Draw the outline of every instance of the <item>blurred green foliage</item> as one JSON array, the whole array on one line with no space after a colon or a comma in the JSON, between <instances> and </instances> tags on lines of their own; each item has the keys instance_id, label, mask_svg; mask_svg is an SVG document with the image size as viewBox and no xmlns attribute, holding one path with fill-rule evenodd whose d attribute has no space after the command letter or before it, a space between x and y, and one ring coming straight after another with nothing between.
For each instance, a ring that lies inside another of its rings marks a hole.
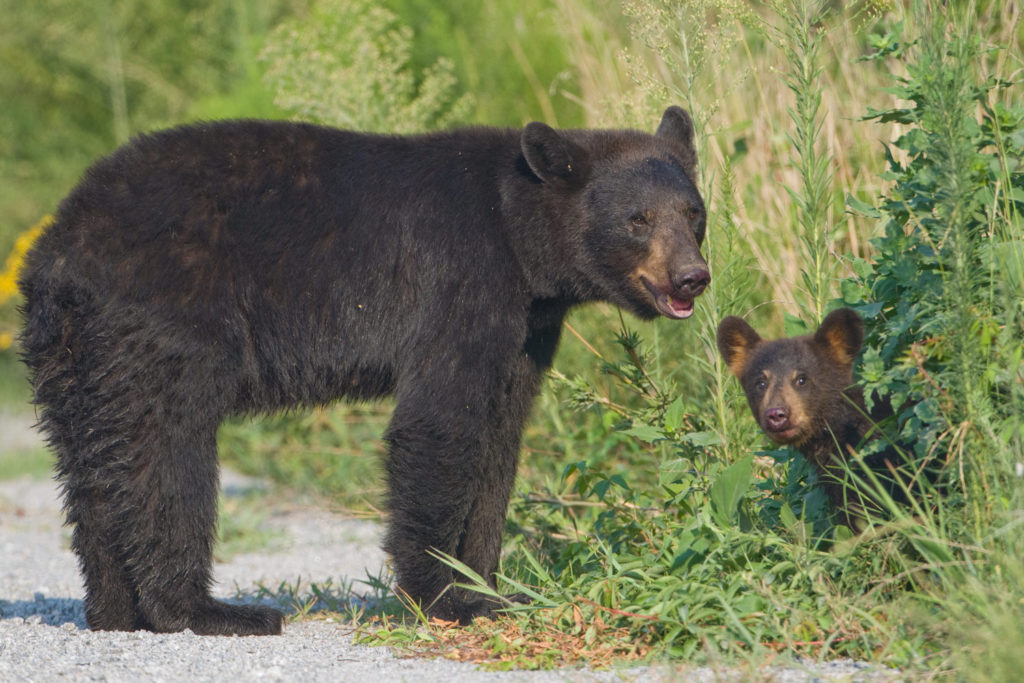
<instances>
[{"instance_id":1,"label":"blurred green foliage","mask_svg":"<svg viewBox=\"0 0 1024 683\"><path fill-rule=\"evenodd\" d=\"M419 72L411 62L413 32L395 13L370 0L320 0L308 16L283 23L269 35L260 57L267 67L265 80L273 90L275 103L303 119L350 129L403 134L469 123L473 97L459 89L452 62L443 56Z\"/></svg>"},{"instance_id":2,"label":"blurred green foliage","mask_svg":"<svg viewBox=\"0 0 1024 683\"><path fill-rule=\"evenodd\" d=\"M1 0L0 11L4 17L0 34L0 101L5 102L0 115L0 251L5 251L16 233L35 223L42 214L51 211L88 163L140 131L187 120L201 99L220 95L249 79L263 34L297 6L287 0L216 0L209 2L190 0L154 3L137 0L102 0L87 2ZM258 115L268 113L266 96L261 109L250 113Z\"/></svg>"}]
</instances>

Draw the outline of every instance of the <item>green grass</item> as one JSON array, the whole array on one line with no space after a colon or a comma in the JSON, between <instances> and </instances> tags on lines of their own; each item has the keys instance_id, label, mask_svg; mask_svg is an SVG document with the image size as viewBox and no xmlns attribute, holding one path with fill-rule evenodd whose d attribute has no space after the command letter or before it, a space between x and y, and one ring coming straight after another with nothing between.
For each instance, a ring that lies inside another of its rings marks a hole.
<instances>
[{"instance_id":1,"label":"green grass","mask_svg":"<svg viewBox=\"0 0 1024 683\"><path fill-rule=\"evenodd\" d=\"M384 449L381 438L390 410L386 404L360 407L338 406L269 417L236 419L223 425L217 435L221 459L245 474L262 477L297 488L316 491L330 497L335 504L350 510L363 511L376 509L384 498L382 460Z\"/></svg>"},{"instance_id":2,"label":"green grass","mask_svg":"<svg viewBox=\"0 0 1024 683\"><path fill-rule=\"evenodd\" d=\"M17 478L25 476L35 478L42 478L53 475L53 457L46 448L38 448L11 450L0 448L0 480Z\"/></svg>"},{"instance_id":3,"label":"green grass","mask_svg":"<svg viewBox=\"0 0 1024 683\"><path fill-rule=\"evenodd\" d=\"M353 73L361 88L414 104L432 64L452 57L457 86L434 84L435 105L408 126L431 126L468 92L474 96L470 122L519 124L525 119L652 128L666 103L684 103L699 122L701 187L710 207L707 255L715 281L688 322L640 324L601 304L572 315L552 371L526 430L519 478L511 506L503 565L506 590L531 590L540 597L507 620L453 632L404 613L381 576L368 579L374 607L357 600L362 584L267 587L264 594L290 603L297 618L357 619L365 641L486 660L496 667L545 667L643 658L742 664L770 658L853 656L919 674L970 680L1009 680L1024 668L1024 573L1020 568L1024 491L1018 469L1024 458L1024 250L1024 169L1024 123L1019 84L1024 30L1010 2L827 3L811 0L736 3L719 0L636 0L622 17L591 1L453 4L442 10L414 0L394 1L397 21L414 27L408 60L387 73ZM768 449L714 347L714 328L724 315L741 314L770 336L802 331L839 303L860 307L870 332L859 370L866 385L910 402L899 424L916 457L944 464L943 490L909 511L898 509L861 537L833 527L811 468L794 452ZM382 501L381 435L391 409L384 405L330 408L225 425L218 436L223 459L248 472L330 496L346 508L374 511ZM269 55L302 62L303 43L269 31ZM312 70L301 91L315 101L339 86L327 71ZM259 525L257 510L227 513L227 536ZM244 102L257 102L251 68L238 91ZM316 31L315 13L298 12L296 30ZM489 26L486 46L467 41L482 20ZM17 376L9 351L0 355L2 376ZM523 27L541 15L546 28L533 39ZM362 126L379 126L380 112L370 111Z\"/></svg>"},{"instance_id":4,"label":"green grass","mask_svg":"<svg viewBox=\"0 0 1024 683\"><path fill-rule=\"evenodd\" d=\"M253 489L230 495L221 495L219 499L217 542L215 549L215 559L219 562L228 562L233 555L268 551L282 538L282 534L266 528L264 524L269 514L269 506L273 501L273 496L281 494L258 489Z\"/></svg>"}]
</instances>

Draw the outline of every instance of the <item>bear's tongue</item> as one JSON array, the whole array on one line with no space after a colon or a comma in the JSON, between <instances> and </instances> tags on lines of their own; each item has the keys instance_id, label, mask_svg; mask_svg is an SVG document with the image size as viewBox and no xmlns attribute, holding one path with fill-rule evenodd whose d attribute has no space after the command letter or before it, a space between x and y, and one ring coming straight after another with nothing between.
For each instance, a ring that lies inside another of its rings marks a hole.
<instances>
[{"instance_id":1,"label":"bear's tongue","mask_svg":"<svg viewBox=\"0 0 1024 683\"><path fill-rule=\"evenodd\" d=\"M694 302L692 298L679 297L656 286L645 277L641 276L641 282L646 287L653 298L657 309L662 315L674 319L684 319L690 317L694 311Z\"/></svg>"},{"instance_id":2,"label":"bear's tongue","mask_svg":"<svg viewBox=\"0 0 1024 683\"><path fill-rule=\"evenodd\" d=\"M694 311L694 303L692 299L684 299L665 292L655 290L651 292L654 297L656 306L660 313L665 316L674 319L684 319L690 317Z\"/></svg>"},{"instance_id":3,"label":"bear's tongue","mask_svg":"<svg viewBox=\"0 0 1024 683\"><path fill-rule=\"evenodd\" d=\"M694 311L694 303L692 299L683 299L675 297L670 294L663 294L658 297L658 306L662 313L668 317L678 319L685 319L692 315Z\"/></svg>"}]
</instances>

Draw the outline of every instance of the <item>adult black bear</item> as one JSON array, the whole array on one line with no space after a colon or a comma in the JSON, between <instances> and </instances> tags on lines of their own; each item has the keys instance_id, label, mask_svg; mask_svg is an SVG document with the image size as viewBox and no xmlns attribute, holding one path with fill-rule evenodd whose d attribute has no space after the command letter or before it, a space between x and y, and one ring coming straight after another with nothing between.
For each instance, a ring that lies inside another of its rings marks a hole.
<instances>
[{"instance_id":1,"label":"adult black bear","mask_svg":"<svg viewBox=\"0 0 1024 683\"><path fill-rule=\"evenodd\" d=\"M522 429L542 372L552 361L564 316L575 304L604 299L643 317L687 318L710 277L699 250L705 231L705 208L696 187L692 121L684 109L668 108L655 135L634 131L556 130L537 122L518 130L469 129L411 137L367 135L302 124L252 121L209 123L142 136L91 168L28 256L20 285L25 298L23 345L43 429L57 455L67 517L85 580L87 621L93 629L191 630L204 634L267 634L280 632L283 617L275 610L216 602L209 594L217 483L215 432L225 416L393 394L398 401L386 435L390 517L385 547L392 554L398 585L435 615L464 622L500 607L474 593L448 589L454 573L427 553L433 548L450 554L493 581Z\"/></svg>"},{"instance_id":2,"label":"adult black bear","mask_svg":"<svg viewBox=\"0 0 1024 683\"><path fill-rule=\"evenodd\" d=\"M893 411L887 399L878 400L870 414L866 409L861 388L853 384L853 365L864 339L864 325L857 313L848 307L829 313L814 334L775 340L765 340L742 318L728 317L720 322L717 335L718 347L731 372L740 380L752 412L762 430L776 443L796 447L819 472L823 487L846 525L853 529L863 526L865 503L878 515L881 511L869 491L859 492L845 485L848 469L859 475L865 474L848 465L851 456L869 440L881 437L879 425L893 417ZM894 477L906 459L897 447L889 443L863 459L892 499L905 501L904 489L913 482L913 477L900 471L901 486Z\"/></svg>"}]
</instances>

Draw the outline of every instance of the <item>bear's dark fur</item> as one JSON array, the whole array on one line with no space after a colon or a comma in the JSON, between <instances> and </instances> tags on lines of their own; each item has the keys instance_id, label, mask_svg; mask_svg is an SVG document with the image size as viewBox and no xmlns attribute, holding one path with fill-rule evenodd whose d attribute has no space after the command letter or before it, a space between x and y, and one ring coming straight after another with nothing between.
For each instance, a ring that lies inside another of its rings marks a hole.
<instances>
[{"instance_id":1,"label":"bear's dark fur","mask_svg":"<svg viewBox=\"0 0 1024 683\"><path fill-rule=\"evenodd\" d=\"M870 413L866 410L861 388L853 384L853 364L864 340L864 326L859 316L851 309L843 308L828 314L815 334L771 341L763 340L749 324L737 316L721 320L717 335L718 347L730 370L740 381L751 409L762 430L777 444L794 446L814 465L830 501L850 528L862 527L865 497L852 492L844 485L850 456L869 439L880 437L878 426L894 415L887 400L878 401ZM891 442L863 459L893 499L903 499L902 490L893 477L895 470L905 460Z\"/></svg>"},{"instance_id":2,"label":"bear's dark fur","mask_svg":"<svg viewBox=\"0 0 1024 683\"><path fill-rule=\"evenodd\" d=\"M427 553L431 548L448 553L493 582L522 429L542 373L551 363L568 309L594 299L612 302L643 318L687 318L710 277L699 249L705 233L705 208L695 185L694 125L685 110L667 109L655 136L635 131L557 130L536 122L521 130L469 129L410 137L367 135L296 123L245 121L201 124L140 137L91 168L27 258L20 285L25 298L23 345L43 429L56 453L67 518L85 579L87 623L94 629L192 630L204 634L267 634L280 632L283 617L269 608L218 603L209 594L218 473L215 434L225 416L394 394L397 406L386 434L390 516L385 548L391 553L399 587L434 615L464 622L500 607L479 594L449 589L454 573Z\"/></svg>"}]
</instances>

